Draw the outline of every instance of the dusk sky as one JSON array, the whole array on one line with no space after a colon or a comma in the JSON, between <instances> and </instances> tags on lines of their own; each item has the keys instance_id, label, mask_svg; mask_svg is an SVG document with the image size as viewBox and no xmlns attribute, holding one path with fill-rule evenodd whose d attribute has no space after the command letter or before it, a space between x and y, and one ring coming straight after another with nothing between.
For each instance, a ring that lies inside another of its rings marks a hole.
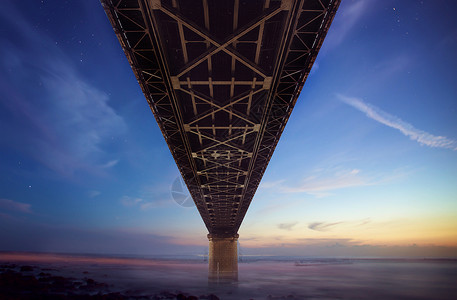
<instances>
[{"instance_id":1,"label":"dusk sky","mask_svg":"<svg viewBox=\"0 0 457 300\"><path fill-rule=\"evenodd\" d=\"M239 231L241 250L243 254L365 256L457 256L457 32L457 1L407 1L343 0L270 163ZM125 254L203 254L208 246L207 231L196 207L182 207L174 201L169 188L180 174L177 167L101 5L98 1L2 1L0 19L0 251L29 251Z\"/></svg>"}]
</instances>

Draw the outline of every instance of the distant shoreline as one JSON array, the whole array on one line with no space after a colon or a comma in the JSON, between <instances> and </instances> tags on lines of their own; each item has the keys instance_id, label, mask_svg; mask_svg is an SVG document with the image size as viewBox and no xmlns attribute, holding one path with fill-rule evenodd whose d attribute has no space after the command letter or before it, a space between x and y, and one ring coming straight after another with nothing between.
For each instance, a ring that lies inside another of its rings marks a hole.
<instances>
[{"instance_id":1,"label":"distant shoreline","mask_svg":"<svg viewBox=\"0 0 457 300\"><path fill-rule=\"evenodd\" d=\"M42 252L14 251L0 251L0 260L4 261L8 259L26 260L35 259L42 261L46 259L53 262L64 261L71 259L72 261L87 262L95 261L99 263L120 263L140 261L144 263L149 262L152 264L162 261L168 262L166 263L183 261L184 262L206 262L204 258L208 256L200 255L165 255L145 255L123 254L78 253L64 253ZM293 262L302 260L304 261L321 260L325 261L340 260L347 261L351 260L360 261L410 261L414 262L419 261L457 261L457 257L358 257L336 256L289 256L267 255L242 255L240 262L273 261L289 261Z\"/></svg>"}]
</instances>

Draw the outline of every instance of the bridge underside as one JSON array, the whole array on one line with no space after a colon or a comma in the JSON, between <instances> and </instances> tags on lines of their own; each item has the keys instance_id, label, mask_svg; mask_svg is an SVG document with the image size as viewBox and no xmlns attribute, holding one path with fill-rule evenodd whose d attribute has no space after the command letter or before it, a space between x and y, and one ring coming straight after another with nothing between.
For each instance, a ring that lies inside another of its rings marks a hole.
<instances>
[{"instance_id":1,"label":"bridge underside","mask_svg":"<svg viewBox=\"0 0 457 300\"><path fill-rule=\"evenodd\" d=\"M315 59L338 7L340 0L253 0L246 1L224 0L101 0L114 29L202 218L210 234L210 242L237 237L237 232L239 228ZM222 260L212 265L220 265Z\"/></svg>"},{"instance_id":2,"label":"bridge underside","mask_svg":"<svg viewBox=\"0 0 457 300\"><path fill-rule=\"evenodd\" d=\"M314 61L339 4L339 0L260 0L238 1L205 0L197 1L175 0L101 0L170 149L207 228L213 236L233 236L238 230Z\"/></svg>"}]
</instances>

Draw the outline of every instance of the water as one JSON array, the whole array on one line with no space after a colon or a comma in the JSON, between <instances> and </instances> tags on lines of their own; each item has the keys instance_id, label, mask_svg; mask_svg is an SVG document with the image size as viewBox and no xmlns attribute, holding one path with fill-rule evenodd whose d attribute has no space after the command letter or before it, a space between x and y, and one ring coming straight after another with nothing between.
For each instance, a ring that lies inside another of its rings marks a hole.
<instances>
[{"instance_id":1,"label":"water","mask_svg":"<svg viewBox=\"0 0 457 300\"><path fill-rule=\"evenodd\" d=\"M281 296L285 293L299 299L457 299L457 290L455 286L457 279L457 261L394 260L328 259L309 259L296 265L285 262L266 262L250 265L240 267L240 276L241 282L240 287L245 287L246 292L253 291L259 293Z\"/></svg>"},{"instance_id":2,"label":"water","mask_svg":"<svg viewBox=\"0 0 457 300\"><path fill-rule=\"evenodd\" d=\"M16 254L0 253L0 262L15 262L19 264L29 264L50 270L54 274L78 279L89 277L97 281L109 284L110 291L117 291L132 295L155 295L164 291L181 292L196 296L215 294L221 299L457 299L457 259L366 259L279 257L243 257L243 261L239 263L239 282L220 285L208 284L207 262L202 257L196 256L134 258L136 257L120 257Z\"/></svg>"}]
</instances>

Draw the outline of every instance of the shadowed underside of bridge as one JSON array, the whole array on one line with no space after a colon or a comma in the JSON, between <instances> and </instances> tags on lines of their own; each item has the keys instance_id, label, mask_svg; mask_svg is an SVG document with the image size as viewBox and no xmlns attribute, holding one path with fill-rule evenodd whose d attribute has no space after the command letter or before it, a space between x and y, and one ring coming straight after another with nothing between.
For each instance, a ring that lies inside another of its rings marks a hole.
<instances>
[{"instance_id":1,"label":"shadowed underside of bridge","mask_svg":"<svg viewBox=\"0 0 457 300\"><path fill-rule=\"evenodd\" d=\"M187 186L212 239L236 239L239 228L315 59L338 7L340 0L197 0L102 0L102 3Z\"/></svg>"}]
</instances>

